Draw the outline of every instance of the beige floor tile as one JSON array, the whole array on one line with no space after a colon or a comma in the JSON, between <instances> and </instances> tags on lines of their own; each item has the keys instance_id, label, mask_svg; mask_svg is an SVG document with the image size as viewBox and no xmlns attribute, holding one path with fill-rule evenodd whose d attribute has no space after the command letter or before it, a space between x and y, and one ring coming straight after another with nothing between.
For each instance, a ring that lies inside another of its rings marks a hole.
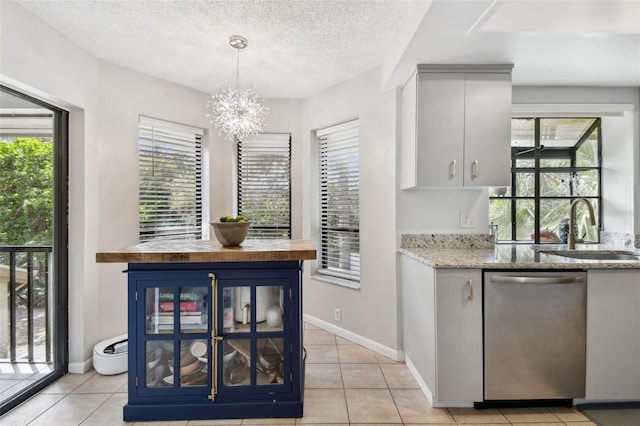
<instances>
[{"instance_id":1,"label":"beige floor tile","mask_svg":"<svg viewBox=\"0 0 640 426\"><path fill-rule=\"evenodd\" d=\"M325 426L328 424L322 424L316 423L314 424L306 423L303 425L308 426ZM333 423L335 424L331 424L331 426L350 426L349 423L338 423L340 424ZM299 418L296 424L298 425L304 423L300 423L300 419ZM381 425L376 425L379 426L383 426Z\"/></svg>"},{"instance_id":2,"label":"beige floor tile","mask_svg":"<svg viewBox=\"0 0 640 426\"><path fill-rule=\"evenodd\" d=\"M573 407L550 407L549 410L563 422L586 422L590 420L587 417Z\"/></svg>"},{"instance_id":3,"label":"beige floor tile","mask_svg":"<svg viewBox=\"0 0 640 426\"><path fill-rule=\"evenodd\" d=\"M383 364L401 364L404 362L400 361L396 361L384 355L377 353L375 353L376 359L378 363Z\"/></svg>"},{"instance_id":4,"label":"beige floor tile","mask_svg":"<svg viewBox=\"0 0 640 426\"><path fill-rule=\"evenodd\" d=\"M110 394L69 394L29 424L31 426L52 426L52 420L55 419L55 426L79 425L87 418L111 396Z\"/></svg>"},{"instance_id":5,"label":"beige floor tile","mask_svg":"<svg viewBox=\"0 0 640 426\"><path fill-rule=\"evenodd\" d=\"M578 421L580 422L565 422L565 425L570 426L601 426L589 421L582 422Z\"/></svg>"},{"instance_id":6,"label":"beige floor tile","mask_svg":"<svg viewBox=\"0 0 640 426\"><path fill-rule=\"evenodd\" d=\"M123 373L116 375L102 375L98 374L94 375L74 390L73 393L113 393L118 391L123 385L127 383L127 373Z\"/></svg>"},{"instance_id":7,"label":"beige floor tile","mask_svg":"<svg viewBox=\"0 0 640 426\"><path fill-rule=\"evenodd\" d=\"M512 422L511 425L514 426L566 426L566 424L562 422L545 422L541 423L537 422Z\"/></svg>"},{"instance_id":8,"label":"beige floor tile","mask_svg":"<svg viewBox=\"0 0 640 426\"><path fill-rule=\"evenodd\" d=\"M346 398L350 423L402 423L401 419L392 397L388 389L345 389Z\"/></svg>"},{"instance_id":9,"label":"beige floor tile","mask_svg":"<svg viewBox=\"0 0 640 426\"><path fill-rule=\"evenodd\" d=\"M405 364L381 364L380 367L381 368L389 388L398 389L419 389L419 385Z\"/></svg>"},{"instance_id":10,"label":"beige floor tile","mask_svg":"<svg viewBox=\"0 0 640 426\"><path fill-rule=\"evenodd\" d=\"M386 389L387 386L383 375L378 364L344 364L340 366L345 389L353 388L368 389Z\"/></svg>"},{"instance_id":11,"label":"beige floor tile","mask_svg":"<svg viewBox=\"0 0 640 426\"><path fill-rule=\"evenodd\" d=\"M61 378L44 389L41 393L50 393L67 394L71 392L77 388L96 374L95 370L91 370L91 371L83 374L79 374L69 373L65 375Z\"/></svg>"},{"instance_id":12,"label":"beige floor tile","mask_svg":"<svg viewBox=\"0 0 640 426\"><path fill-rule=\"evenodd\" d=\"M487 424L489 423L494 424L509 424L508 420L496 409L483 409L479 410L472 408L448 408L449 412L454 418L458 424L476 424L480 423Z\"/></svg>"},{"instance_id":13,"label":"beige floor tile","mask_svg":"<svg viewBox=\"0 0 640 426\"><path fill-rule=\"evenodd\" d=\"M296 418L271 418L269 419L245 419L242 421L242 425L269 425L273 426L296 425Z\"/></svg>"},{"instance_id":14,"label":"beige floor tile","mask_svg":"<svg viewBox=\"0 0 640 426\"><path fill-rule=\"evenodd\" d=\"M373 363L377 364L377 361L374 352L368 349L358 345L339 345L338 348L338 353L341 364L358 363Z\"/></svg>"},{"instance_id":15,"label":"beige floor tile","mask_svg":"<svg viewBox=\"0 0 640 426\"><path fill-rule=\"evenodd\" d=\"M306 389L305 394L304 417L297 419L296 424L315 424L338 423L348 423L349 419L347 409L344 390L340 389Z\"/></svg>"},{"instance_id":16,"label":"beige floor tile","mask_svg":"<svg viewBox=\"0 0 640 426\"><path fill-rule=\"evenodd\" d=\"M530 408L507 408L499 409L500 413L506 417L508 421L512 423L517 422L526 422L549 423L557 422L561 420L557 417L546 408L542 407L532 407Z\"/></svg>"},{"instance_id":17,"label":"beige floor tile","mask_svg":"<svg viewBox=\"0 0 640 426\"><path fill-rule=\"evenodd\" d=\"M305 345L306 355L306 364L315 363L339 363L339 359L338 355L337 346L333 345Z\"/></svg>"},{"instance_id":18,"label":"beige floor tile","mask_svg":"<svg viewBox=\"0 0 640 426\"><path fill-rule=\"evenodd\" d=\"M391 389L391 393L395 402L397 408L404 423L427 424L455 424L454 419L445 408L433 408L420 389Z\"/></svg>"},{"instance_id":19,"label":"beige floor tile","mask_svg":"<svg viewBox=\"0 0 640 426\"><path fill-rule=\"evenodd\" d=\"M0 423L4 426L23 426L28 424L66 396L62 394L44 394L40 393L1 417L0 418Z\"/></svg>"},{"instance_id":20,"label":"beige floor tile","mask_svg":"<svg viewBox=\"0 0 640 426\"><path fill-rule=\"evenodd\" d=\"M336 345L336 336L333 334L323 330L309 330L304 332L304 345L313 344Z\"/></svg>"},{"instance_id":21,"label":"beige floor tile","mask_svg":"<svg viewBox=\"0 0 640 426\"><path fill-rule=\"evenodd\" d=\"M91 414L87 419L83 421L82 426L100 426L133 425L133 422L127 422L123 421L123 407L127 402L127 394L115 393Z\"/></svg>"},{"instance_id":22,"label":"beige floor tile","mask_svg":"<svg viewBox=\"0 0 640 426\"><path fill-rule=\"evenodd\" d=\"M305 388L309 389L314 388L343 388L343 380L339 364L307 364L305 367Z\"/></svg>"},{"instance_id":23,"label":"beige floor tile","mask_svg":"<svg viewBox=\"0 0 640 426\"><path fill-rule=\"evenodd\" d=\"M320 330L322 329L314 325L307 322L305 322L304 325L304 330Z\"/></svg>"},{"instance_id":24,"label":"beige floor tile","mask_svg":"<svg viewBox=\"0 0 640 426\"><path fill-rule=\"evenodd\" d=\"M352 341L342 337L338 336L336 336L336 343L339 345L348 345L357 344Z\"/></svg>"},{"instance_id":25,"label":"beige floor tile","mask_svg":"<svg viewBox=\"0 0 640 426\"><path fill-rule=\"evenodd\" d=\"M187 426L213 426L242 425L242 419L224 419L222 420L191 420L187 422Z\"/></svg>"},{"instance_id":26,"label":"beige floor tile","mask_svg":"<svg viewBox=\"0 0 640 426\"><path fill-rule=\"evenodd\" d=\"M187 426L188 422L186 421L149 421L147 422L138 422L134 423L134 426Z\"/></svg>"}]
</instances>

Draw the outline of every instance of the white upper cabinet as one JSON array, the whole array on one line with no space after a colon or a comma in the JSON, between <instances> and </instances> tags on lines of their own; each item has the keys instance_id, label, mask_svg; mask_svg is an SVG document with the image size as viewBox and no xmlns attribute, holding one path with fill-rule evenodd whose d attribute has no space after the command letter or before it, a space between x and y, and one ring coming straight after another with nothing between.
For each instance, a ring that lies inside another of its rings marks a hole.
<instances>
[{"instance_id":1,"label":"white upper cabinet","mask_svg":"<svg viewBox=\"0 0 640 426\"><path fill-rule=\"evenodd\" d=\"M403 87L401 101L401 189L419 187L457 187L510 186L510 129L512 94L511 77L512 65L456 66L419 65L417 71Z\"/></svg>"}]
</instances>

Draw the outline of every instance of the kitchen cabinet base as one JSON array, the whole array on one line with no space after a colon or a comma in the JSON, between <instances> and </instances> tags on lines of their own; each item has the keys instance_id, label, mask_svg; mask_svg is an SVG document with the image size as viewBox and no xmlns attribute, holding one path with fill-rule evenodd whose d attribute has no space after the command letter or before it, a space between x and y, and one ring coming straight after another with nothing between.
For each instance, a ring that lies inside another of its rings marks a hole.
<instances>
[{"instance_id":1,"label":"kitchen cabinet base","mask_svg":"<svg viewBox=\"0 0 640 426\"><path fill-rule=\"evenodd\" d=\"M125 421L190 420L224 419L261 418L298 418L303 416L303 400L295 401L275 401L240 403L181 404L126 404L123 409L123 416Z\"/></svg>"}]
</instances>

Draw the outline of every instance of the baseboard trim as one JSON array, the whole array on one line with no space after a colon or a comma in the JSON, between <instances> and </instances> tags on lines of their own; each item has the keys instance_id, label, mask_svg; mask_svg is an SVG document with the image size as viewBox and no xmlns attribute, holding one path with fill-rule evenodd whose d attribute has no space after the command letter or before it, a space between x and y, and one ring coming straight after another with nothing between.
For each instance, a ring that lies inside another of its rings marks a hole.
<instances>
[{"instance_id":1,"label":"baseboard trim","mask_svg":"<svg viewBox=\"0 0 640 426\"><path fill-rule=\"evenodd\" d=\"M88 358L90 359L83 361L85 362L70 362L68 365L68 371L69 373L78 374L83 374L89 371L93 368L93 362L92 358Z\"/></svg>"},{"instance_id":2,"label":"baseboard trim","mask_svg":"<svg viewBox=\"0 0 640 426\"><path fill-rule=\"evenodd\" d=\"M330 323L307 314L303 314L303 320L315 326L351 341L396 361L404 361L404 353L402 350L394 349L342 328L336 326Z\"/></svg>"}]
</instances>

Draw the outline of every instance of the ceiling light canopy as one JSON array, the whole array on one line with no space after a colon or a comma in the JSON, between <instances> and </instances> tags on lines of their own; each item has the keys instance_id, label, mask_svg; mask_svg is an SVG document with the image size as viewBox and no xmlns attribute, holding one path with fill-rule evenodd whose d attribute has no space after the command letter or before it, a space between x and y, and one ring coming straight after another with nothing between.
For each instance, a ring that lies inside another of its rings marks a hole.
<instances>
[{"instance_id":1,"label":"ceiling light canopy","mask_svg":"<svg viewBox=\"0 0 640 426\"><path fill-rule=\"evenodd\" d=\"M246 48L248 43L244 37L238 36L231 36L228 43L237 50L236 78L234 86L221 87L218 93L213 93L207 104L211 111L206 115L218 129L219 133L231 141L238 140L243 140L262 131L265 119L269 111L267 107L261 104L255 89L239 86L239 60L240 50Z\"/></svg>"}]
</instances>

